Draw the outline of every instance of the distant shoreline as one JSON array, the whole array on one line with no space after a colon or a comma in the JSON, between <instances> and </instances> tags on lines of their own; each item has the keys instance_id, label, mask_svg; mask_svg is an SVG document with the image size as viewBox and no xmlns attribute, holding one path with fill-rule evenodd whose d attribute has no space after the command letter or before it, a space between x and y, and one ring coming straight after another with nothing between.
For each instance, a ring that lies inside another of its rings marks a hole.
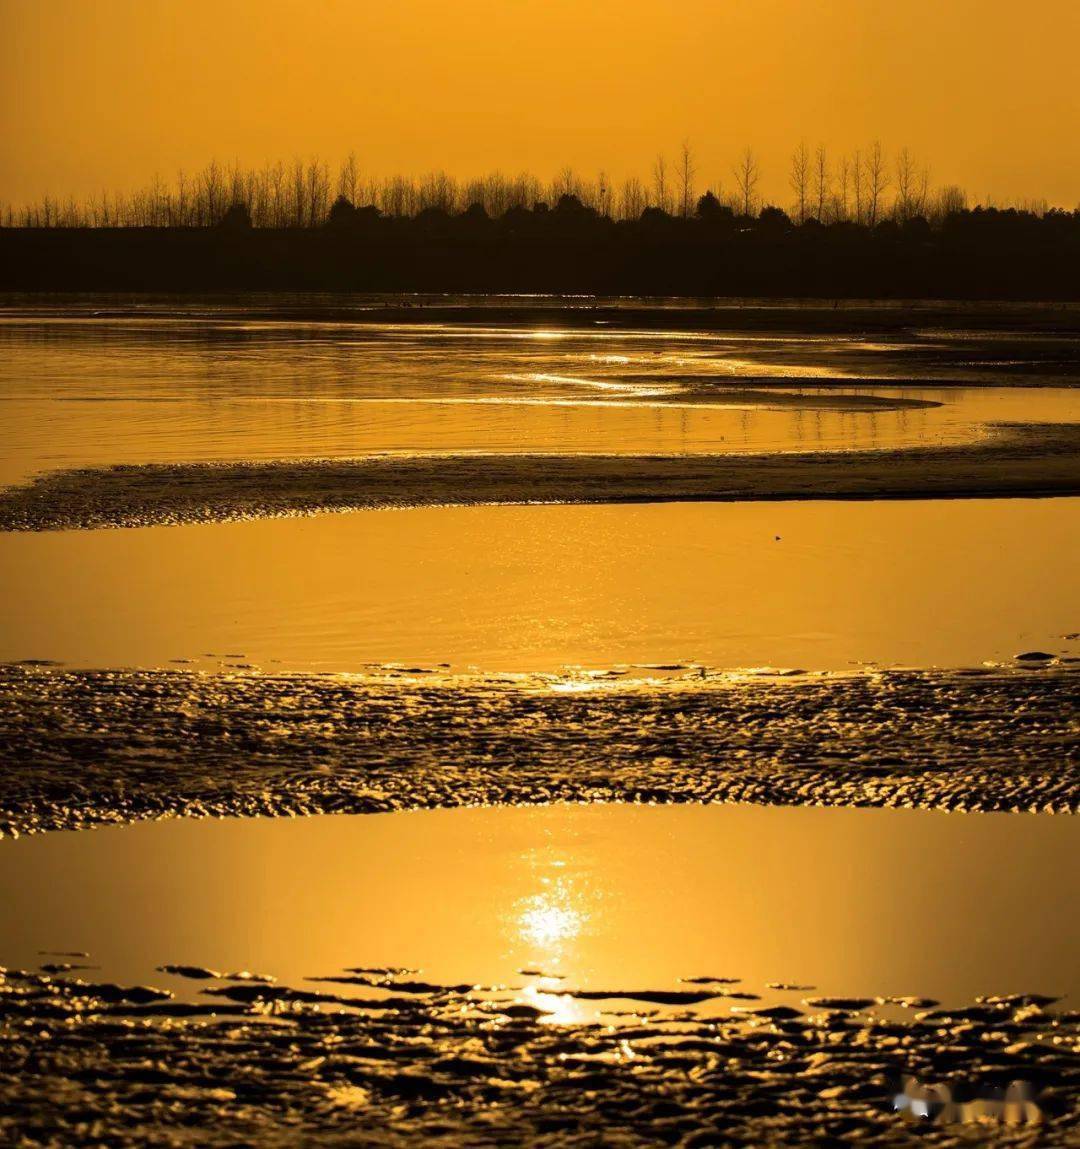
<instances>
[{"instance_id":1,"label":"distant shoreline","mask_svg":"<svg viewBox=\"0 0 1080 1149\"><path fill-rule=\"evenodd\" d=\"M1080 224L1074 214L1028 219L967 213L939 229L891 223L870 228L847 224L811 227L772 226L759 220L719 224L670 218L629 223L563 218L467 222L456 216L437 228L419 220L373 219L367 224L305 228L0 228L0 291L310 291L567 293L844 299L1080 300Z\"/></svg>"},{"instance_id":2,"label":"distant shoreline","mask_svg":"<svg viewBox=\"0 0 1080 1149\"><path fill-rule=\"evenodd\" d=\"M331 324L541 328L574 331L717 333L759 332L807 335L882 335L939 329L1070 337L1080 337L1080 300L1061 300L827 297L817 296L594 294L568 293L301 291L214 290L181 292L149 288L142 290L0 290L0 323L166 321L235 323L252 322ZM767 378L753 377L754 386L767 385ZM1023 385L1015 377L1008 385Z\"/></svg>"}]
</instances>

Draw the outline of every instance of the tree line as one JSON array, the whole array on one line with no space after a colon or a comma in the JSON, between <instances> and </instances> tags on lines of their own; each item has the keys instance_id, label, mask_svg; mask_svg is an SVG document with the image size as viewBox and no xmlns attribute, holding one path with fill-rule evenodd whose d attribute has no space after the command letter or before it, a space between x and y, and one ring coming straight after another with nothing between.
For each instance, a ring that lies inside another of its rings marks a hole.
<instances>
[{"instance_id":1,"label":"tree line","mask_svg":"<svg viewBox=\"0 0 1080 1149\"><path fill-rule=\"evenodd\" d=\"M181 171L170 185L157 177L149 186L129 194L105 193L84 200L48 197L20 208L10 204L0 210L0 225L13 228L197 228L238 221L260 229L316 228L362 211L393 219L413 219L425 215L506 217L511 212L535 211L572 203L595 216L616 221L636 221L650 215L689 218L711 213L752 220L782 215L797 225L850 223L872 228L887 220L902 224L924 218L932 227L969 207L965 192L953 185L933 187L929 171L906 147L890 155L877 140L866 147L835 156L825 145L798 144L786 173L790 196L771 204L762 197L762 167L754 148L746 147L731 166L728 179L707 188L699 187L697 158L689 142L683 144L674 162L662 154L655 158L647 180L633 175L616 184L603 172L590 179L566 167L547 183L528 173L509 176L496 171L480 178L461 180L439 171L418 178L399 175L381 178L363 172L354 152L335 169L320 159L270 163L259 168L227 167L213 161L194 174ZM1040 217L1049 210L1045 202L1032 201L1011 206Z\"/></svg>"}]
</instances>

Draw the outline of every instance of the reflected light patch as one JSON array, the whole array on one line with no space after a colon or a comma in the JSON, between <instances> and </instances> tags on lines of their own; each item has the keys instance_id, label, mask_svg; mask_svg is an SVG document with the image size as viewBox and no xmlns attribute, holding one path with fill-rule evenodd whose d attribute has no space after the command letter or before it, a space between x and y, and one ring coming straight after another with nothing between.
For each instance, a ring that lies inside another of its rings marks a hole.
<instances>
[{"instance_id":1,"label":"reflected light patch","mask_svg":"<svg viewBox=\"0 0 1080 1149\"><path fill-rule=\"evenodd\" d=\"M570 940L580 935L585 915L571 906L564 890L560 888L552 893L538 894L526 899L518 919L518 933L523 940L544 947L552 947Z\"/></svg>"},{"instance_id":2,"label":"reflected light patch","mask_svg":"<svg viewBox=\"0 0 1080 1149\"><path fill-rule=\"evenodd\" d=\"M520 997L521 1001L543 1011L542 1022L549 1024L582 1024L594 1021L598 1011L593 1004L581 1001L568 994L552 993L535 986L529 986Z\"/></svg>"}]
</instances>

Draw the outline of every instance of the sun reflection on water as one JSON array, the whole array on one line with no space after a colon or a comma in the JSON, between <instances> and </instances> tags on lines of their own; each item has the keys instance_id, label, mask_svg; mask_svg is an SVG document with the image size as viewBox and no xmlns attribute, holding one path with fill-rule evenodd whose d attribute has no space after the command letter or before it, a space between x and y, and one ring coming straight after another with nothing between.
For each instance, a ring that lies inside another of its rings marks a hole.
<instances>
[{"instance_id":1,"label":"sun reflection on water","mask_svg":"<svg viewBox=\"0 0 1080 1149\"><path fill-rule=\"evenodd\" d=\"M541 891L521 898L514 906L512 924L518 939L533 950L533 960L527 973L536 978L517 999L541 1010L547 1023L560 1024L582 1023L591 1017L591 1011L585 1004L560 991L565 971L568 952L581 937L591 916L586 907L588 899L586 893L565 875L544 874L539 877ZM559 869L566 865L566 859L545 857L544 866Z\"/></svg>"},{"instance_id":2,"label":"sun reflection on water","mask_svg":"<svg viewBox=\"0 0 1080 1149\"><path fill-rule=\"evenodd\" d=\"M561 950L563 945L580 934L586 915L572 904L571 894L563 883L558 883L552 890L533 895L523 900L518 918L518 931L521 939L548 950Z\"/></svg>"}]
</instances>

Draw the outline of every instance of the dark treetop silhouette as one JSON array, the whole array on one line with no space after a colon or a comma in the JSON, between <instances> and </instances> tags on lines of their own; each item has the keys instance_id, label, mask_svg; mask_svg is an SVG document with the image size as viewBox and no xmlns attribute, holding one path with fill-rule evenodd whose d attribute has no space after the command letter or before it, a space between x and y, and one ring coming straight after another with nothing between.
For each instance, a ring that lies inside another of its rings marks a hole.
<instances>
[{"instance_id":1,"label":"dark treetop silhouette","mask_svg":"<svg viewBox=\"0 0 1080 1149\"><path fill-rule=\"evenodd\" d=\"M1080 299L1080 213L979 209L950 212L935 228L922 216L870 226L847 221L824 225L812 218L796 226L781 209L767 207L756 217L740 216L706 194L688 219L647 207L636 221L614 221L566 195L554 207L512 208L495 220L478 204L454 215L432 207L411 218L394 218L339 198L320 227L252 228L245 207L231 206L214 227L0 228L0 289L38 291L121 291L276 290L572 292L623 294L737 295L890 298Z\"/></svg>"}]
</instances>

